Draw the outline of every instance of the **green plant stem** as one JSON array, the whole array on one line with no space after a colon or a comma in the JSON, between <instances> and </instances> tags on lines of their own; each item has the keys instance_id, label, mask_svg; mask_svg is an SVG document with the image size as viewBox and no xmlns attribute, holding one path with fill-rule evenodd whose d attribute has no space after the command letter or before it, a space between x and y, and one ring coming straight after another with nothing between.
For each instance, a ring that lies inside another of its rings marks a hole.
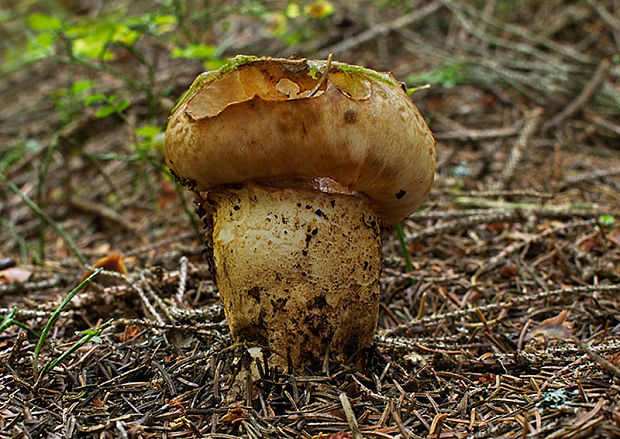
<instances>
[{"instance_id":1,"label":"green plant stem","mask_svg":"<svg viewBox=\"0 0 620 439\"><path fill-rule=\"evenodd\" d=\"M137 154L133 155L123 156L113 153L100 153L96 154L85 151L82 154L89 159L93 161L97 160L106 161L136 162L142 160L142 156Z\"/></svg>"},{"instance_id":2,"label":"green plant stem","mask_svg":"<svg viewBox=\"0 0 620 439\"><path fill-rule=\"evenodd\" d=\"M0 324L0 332L2 332L3 331L13 323L13 320L16 315L18 310L17 306L14 306L11 310L4 318Z\"/></svg>"},{"instance_id":3,"label":"green plant stem","mask_svg":"<svg viewBox=\"0 0 620 439\"><path fill-rule=\"evenodd\" d=\"M177 20L177 26L188 41L193 44L197 42L197 38L193 35L185 23L185 19L184 2L177 0L172 1L173 7L173 11L175 16Z\"/></svg>"},{"instance_id":4,"label":"green plant stem","mask_svg":"<svg viewBox=\"0 0 620 439\"><path fill-rule=\"evenodd\" d=\"M19 321L15 320L13 320L13 324L25 330L33 336L33 337L38 339L40 336L40 334L29 326Z\"/></svg>"},{"instance_id":5,"label":"green plant stem","mask_svg":"<svg viewBox=\"0 0 620 439\"><path fill-rule=\"evenodd\" d=\"M100 274L103 268L99 268L78 285L64 298L62 302L53 313L46 324L40 336L34 351L34 355L33 368L35 375L38 373L38 359L39 353L46 340L47 336L53 325L60 315L62 310L72 299L75 295L85 287L90 284L91 280L99 274Z\"/></svg>"},{"instance_id":6,"label":"green plant stem","mask_svg":"<svg viewBox=\"0 0 620 439\"><path fill-rule=\"evenodd\" d=\"M151 91L148 87L133 79L133 78L121 71L113 68L103 63L98 64L89 62L74 54L71 45L71 39L64 39L67 58L54 54L49 54L50 58L57 62L62 64L75 65L86 67L96 71L108 73L120 79L130 87L136 90L144 93L148 95ZM62 38L65 36L58 35Z\"/></svg>"},{"instance_id":7,"label":"green plant stem","mask_svg":"<svg viewBox=\"0 0 620 439\"><path fill-rule=\"evenodd\" d=\"M44 366L42 370L42 374L47 372L51 370L82 346L87 343L93 338L99 336L104 329L112 324L113 320L114 319L110 319L98 327L92 330L84 331L85 335L67 350L61 354L58 358L48 363Z\"/></svg>"},{"instance_id":8,"label":"green plant stem","mask_svg":"<svg viewBox=\"0 0 620 439\"><path fill-rule=\"evenodd\" d=\"M414 268L411 261L411 257L406 241L403 228L401 222L397 222L394 226L396 231L400 246L402 255L405 261L405 265L407 272L413 272ZM410 282L412 286L415 286L415 280L411 278Z\"/></svg>"},{"instance_id":9,"label":"green plant stem","mask_svg":"<svg viewBox=\"0 0 620 439\"><path fill-rule=\"evenodd\" d=\"M27 325L14 319L18 313L18 309L16 305L11 310L5 317L1 323L0 321L0 332L4 331L8 327L13 324L25 330L38 339L41 335L35 331Z\"/></svg>"},{"instance_id":10,"label":"green plant stem","mask_svg":"<svg viewBox=\"0 0 620 439\"><path fill-rule=\"evenodd\" d=\"M43 186L45 178L49 169L53 154L56 148L58 141L58 135L56 134L52 139L46 153L45 159L42 167L38 175L38 179L36 193L36 199L38 203L41 203L43 191ZM39 228L40 232L39 241L39 256L40 260L45 260L45 220L41 217Z\"/></svg>"},{"instance_id":11,"label":"green plant stem","mask_svg":"<svg viewBox=\"0 0 620 439\"><path fill-rule=\"evenodd\" d=\"M0 218L0 224L6 226L10 231L15 239L18 243L20 248L20 253L22 261L26 261L28 258L28 246L26 240L21 236L13 223L2 218Z\"/></svg>"},{"instance_id":12,"label":"green plant stem","mask_svg":"<svg viewBox=\"0 0 620 439\"><path fill-rule=\"evenodd\" d=\"M185 200L184 195L184 190L181 186L176 179L173 179L175 190L180 198L185 212L189 219L193 227L198 231L200 227L195 215L193 213L191 209ZM170 175L170 171L165 165L160 162L155 160L148 155L144 155L145 159L155 167L165 174Z\"/></svg>"},{"instance_id":13,"label":"green plant stem","mask_svg":"<svg viewBox=\"0 0 620 439\"><path fill-rule=\"evenodd\" d=\"M148 84L143 92L145 93L147 99L148 107L148 116L150 120L153 116L157 103L157 99L153 92L155 88L155 81L156 83L155 72L153 66L146 58L143 53L138 50L136 50L134 46L130 46L126 49L146 68L148 77Z\"/></svg>"},{"instance_id":14,"label":"green plant stem","mask_svg":"<svg viewBox=\"0 0 620 439\"><path fill-rule=\"evenodd\" d=\"M83 265L87 265L88 263L86 259L79 250L73 241L56 222L52 219L34 202L15 185L7 180L3 173L0 171L0 182L7 185L14 193L18 195L27 206L32 209L35 213L52 227L61 237L69 247L77 258Z\"/></svg>"},{"instance_id":15,"label":"green plant stem","mask_svg":"<svg viewBox=\"0 0 620 439\"><path fill-rule=\"evenodd\" d=\"M197 220L195 215L187 203L184 197L185 189L174 179L174 186L175 190L180 198L184 211L188 217L191 223L195 230L201 230Z\"/></svg>"}]
</instances>

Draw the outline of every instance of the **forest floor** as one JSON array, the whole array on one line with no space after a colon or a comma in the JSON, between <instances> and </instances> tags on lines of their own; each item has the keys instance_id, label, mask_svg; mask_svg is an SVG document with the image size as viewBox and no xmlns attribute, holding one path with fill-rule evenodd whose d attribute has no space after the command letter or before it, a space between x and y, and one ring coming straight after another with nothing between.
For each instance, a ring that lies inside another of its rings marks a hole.
<instances>
[{"instance_id":1,"label":"forest floor","mask_svg":"<svg viewBox=\"0 0 620 439\"><path fill-rule=\"evenodd\" d=\"M331 52L339 60L392 72L411 87L432 83L411 96L437 137L438 162L435 183L425 206L402 223L411 265L406 264L396 230L384 230L384 264L379 328L364 368L356 369L327 360L322 369L300 376L265 366L256 381L244 381L248 349L233 343L219 302L217 288L201 255L203 239L191 210L191 197L175 185L163 166L160 134L173 103L204 68L199 61L170 58L165 40L144 38L135 44L139 51L119 50L114 60L91 65L54 54L6 74L0 83L0 379L0 438L61 437L364 438L620 438L620 25L617 1L524 1L519 9L509 2L486 1L482 10L460 0L439 0L415 8L393 1L378 9L369 2L333 2L336 11L314 26L320 31L314 38L291 45L266 31L271 21L230 13L227 27L215 27L204 36L230 57L237 53L324 58ZM105 117L94 107L77 105L67 93L79 78L95 81L97 93L127 97L131 105ZM63 302L99 259L119 253L128 273L112 263L62 307ZM131 78L148 83L157 93L129 88ZM80 2L89 5L81 14L99 14L97 2ZM150 73L139 54L157 67ZM4 21L4 30L18 24Z\"/></svg>"}]
</instances>

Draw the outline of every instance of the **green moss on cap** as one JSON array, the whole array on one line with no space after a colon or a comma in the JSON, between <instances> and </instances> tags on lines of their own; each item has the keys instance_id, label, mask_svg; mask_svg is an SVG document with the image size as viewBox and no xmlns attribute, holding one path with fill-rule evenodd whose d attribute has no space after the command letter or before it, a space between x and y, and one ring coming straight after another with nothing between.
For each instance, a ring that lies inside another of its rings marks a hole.
<instances>
[{"instance_id":1,"label":"green moss on cap","mask_svg":"<svg viewBox=\"0 0 620 439\"><path fill-rule=\"evenodd\" d=\"M332 69L343 73L348 76L358 75L370 80L372 80L398 86L398 83L392 78L390 74L380 72L360 66L333 61L331 65ZM323 60L307 60L309 70L308 74L314 79L318 79L322 73L322 71L326 66L327 62Z\"/></svg>"},{"instance_id":2,"label":"green moss on cap","mask_svg":"<svg viewBox=\"0 0 620 439\"><path fill-rule=\"evenodd\" d=\"M301 65L305 64L308 69L308 75L314 79L319 79L327 64L327 60L314 60L302 59L298 60L288 59L282 59L267 57L259 57L251 55L237 55L231 58L217 70L201 73L194 81L190 87L180 98L178 102L171 111L173 113L183 104L208 83L216 80L226 73L232 72L247 64L257 63L267 61L279 61L284 63L288 63ZM331 69L341 72L355 81L357 75L372 81L382 82L391 85L398 86L398 84L389 73L384 73L356 65L352 65L340 62L331 62Z\"/></svg>"}]
</instances>

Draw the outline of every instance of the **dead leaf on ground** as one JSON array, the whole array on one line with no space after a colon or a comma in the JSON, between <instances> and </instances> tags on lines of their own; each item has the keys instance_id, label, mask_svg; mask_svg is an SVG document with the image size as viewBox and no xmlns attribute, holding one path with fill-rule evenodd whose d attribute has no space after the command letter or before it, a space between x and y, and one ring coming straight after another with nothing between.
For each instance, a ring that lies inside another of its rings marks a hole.
<instances>
[{"instance_id":1,"label":"dead leaf on ground","mask_svg":"<svg viewBox=\"0 0 620 439\"><path fill-rule=\"evenodd\" d=\"M573 323L566 321L568 314L568 310L564 310L556 316L545 320L535 327L526 335L525 340L529 341L536 338L541 338L545 340L556 339L567 340L571 338Z\"/></svg>"},{"instance_id":2,"label":"dead leaf on ground","mask_svg":"<svg viewBox=\"0 0 620 439\"><path fill-rule=\"evenodd\" d=\"M6 283L25 282L29 279L32 273L31 271L23 268L17 267L11 267L13 268L8 268L0 271L0 278L4 281L1 283Z\"/></svg>"},{"instance_id":3,"label":"dead leaf on ground","mask_svg":"<svg viewBox=\"0 0 620 439\"><path fill-rule=\"evenodd\" d=\"M608 361L615 366L619 368L620 368L620 352L613 354L608 357L607 356L607 361Z\"/></svg>"},{"instance_id":4,"label":"dead leaf on ground","mask_svg":"<svg viewBox=\"0 0 620 439\"><path fill-rule=\"evenodd\" d=\"M124 264L122 261L122 255L116 253L112 253L107 256L96 261L93 267L96 268L104 268L105 270L117 272L125 275L128 273ZM87 270L81 278L80 283L90 276L94 272L91 270Z\"/></svg>"},{"instance_id":5,"label":"dead leaf on ground","mask_svg":"<svg viewBox=\"0 0 620 439\"><path fill-rule=\"evenodd\" d=\"M220 418L220 421L227 422L236 422L241 420L245 418L245 412L242 407L241 409L239 406L228 411L225 415Z\"/></svg>"}]
</instances>

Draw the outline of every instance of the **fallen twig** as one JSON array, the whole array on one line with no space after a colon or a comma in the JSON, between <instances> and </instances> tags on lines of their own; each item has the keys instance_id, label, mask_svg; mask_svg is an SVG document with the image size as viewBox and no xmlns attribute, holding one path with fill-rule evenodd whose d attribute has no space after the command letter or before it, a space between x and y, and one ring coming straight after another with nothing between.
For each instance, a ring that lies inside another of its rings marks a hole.
<instances>
[{"instance_id":1,"label":"fallen twig","mask_svg":"<svg viewBox=\"0 0 620 439\"><path fill-rule=\"evenodd\" d=\"M620 369L602 357L601 355L594 351L586 344L576 337L574 335L571 340L580 348L582 352L586 353L589 357L597 363L604 369L611 374L616 376L616 377L620 378Z\"/></svg>"},{"instance_id":2,"label":"fallen twig","mask_svg":"<svg viewBox=\"0 0 620 439\"><path fill-rule=\"evenodd\" d=\"M447 131L439 131L435 133L435 138L438 140L479 140L513 136L518 133L517 127L504 127L506 128L484 129L467 129Z\"/></svg>"},{"instance_id":3,"label":"fallen twig","mask_svg":"<svg viewBox=\"0 0 620 439\"><path fill-rule=\"evenodd\" d=\"M350 427L353 434L354 439L363 439L363 437L360 430L354 413L352 409L346 393L341 393L339 396L344 412Z\"/></svg>"},{"instance_id":4,"label":"fallen twig","mask_svg":"<svg viewBox=\"0 0 620 439\"><path fill-rule=\"evenodd\" d=\"M348 38L337 44L324 48L317 53L317 58L324 58L330 53L342 54L342 53L355 48L366 42L370 41L382 35L385 35L392 31L412 24L423 19L432 14L440 8L440 2L434 1L421 8L415 10L411 13L401 17L389 23L377 25L366 31L352 37Z\"/></svg>"},{"instance_id":5,"label":"fallen twig","mask_svg":"<svg viewBox=\"0 0 620 439\"><path fill-rule=\"evenodd\" d=\"M509 188L512 182L516 170L521 160L523 154L523 150L527 145L530 138L535 132L538 126L542 112L542 108L537 108L526 113L525 122L518 138L511 150L510 155L502 171L501 179L494 189L500 189Z\"/></svg>"},{"instance_id":6,"label":"fallen twig","mask_svg":"<svg viewBox=\"0 0 620 439\"><path fill-rule=\"evenodd\" d=\"M542 129L544 131L556 126L573 115L580 110L595 93L601 85L611 64L610 59L603 59L599 64L591 79L573 101L569 104L559 113L543 124Z\"/></svg>"},{"instance_id":7,"label":"fallen twig","mask_svg":"<svg viewBox=\"0 0 620 439\"><path fill-rule=\"evenodd\" d=\"M69 199L69 205L73 208L85 213L92 215L115 224L130 232L136 232L137 230L136 226L123 216L107 206L74 196Z\"/></svg>"},{"instance_id":8,"label":"fallen twig","mask_svg":"<svg viewBox=\"0 0 620 439\"><path fill-rule=\"evenodd\" d=\"M571 185L583 182L616 175L620 175L620 168L612 168L610 169L605 169L588 172L569 177L566 178L560 185L557 190L561 190Z\"/></svg>"},{"instance_id":9,"label":"fallen twig","mask_svg":"<svg viewBox=\"0 0 620 439\"><path fill-rule=\"evenodd\" d=\"M478 315L479 312L487 312L494 311L537 301L552 297L574 295L590 294L598 291L607 293L620 291L620 284L612 285L597 285L576 287L546 291L513 298L509 302L493 303L476 308L460 309L453 311L429 316L412 320L400 325L385 330L379 331L379 336L389 336L419 326L426 327L442 320L456 320L463 317Z\"/></svg>"}]
</instances>

